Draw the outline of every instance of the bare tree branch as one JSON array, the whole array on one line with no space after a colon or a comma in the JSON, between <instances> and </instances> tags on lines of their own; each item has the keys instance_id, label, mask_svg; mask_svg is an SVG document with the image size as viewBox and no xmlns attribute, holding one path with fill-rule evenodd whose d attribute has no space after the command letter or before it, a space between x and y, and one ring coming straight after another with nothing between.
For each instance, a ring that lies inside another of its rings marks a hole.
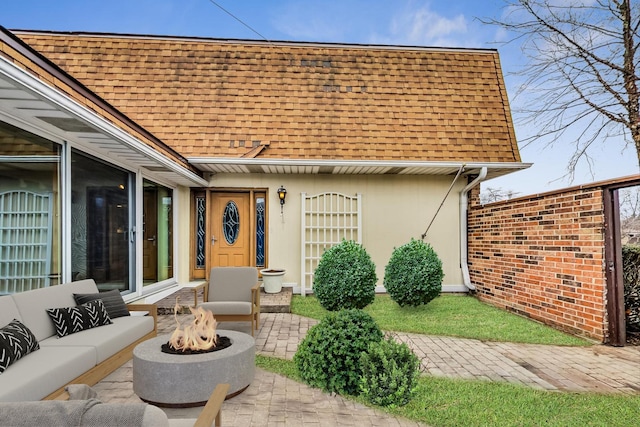
<instances>
[{"instance_id":1,"label":"bare tree branch","mask_svg":"<svg viewBox=\"0 0 640 427\"><path fill-rule=\"evenodd\" d=\"M584 161L592 169L596 161L587 154L590 147L616 139L634 145L640 166L640 95L638 91L638 53L640 46L640 2L629 0L598 0L592 1L570 0L506 0L506 12L501 19L480 20L507 30L511 36L509 42L520 41L523 54L528 58L528 64L514 74L524 78L515 95L518 102L513 104L517 120L535 127L536 133L521 140L523 148L534 142L542 142L547 146L557 144L572 144L575 150L568 164L568 175L572 177L578 164Z\"/></svg>"},{"instance_id":2,"label":"bare tree branch","mask_svg":"<svg viewBox=\"0 0 640 427\"><path fill-rule=\"evenodd\" d=\"M521 193L508 189L488 187L482 190L480 194L480 200L481 204L484 204L496 202L504 200L508 200L514 198Z\"/></svg>"}]
</instances>

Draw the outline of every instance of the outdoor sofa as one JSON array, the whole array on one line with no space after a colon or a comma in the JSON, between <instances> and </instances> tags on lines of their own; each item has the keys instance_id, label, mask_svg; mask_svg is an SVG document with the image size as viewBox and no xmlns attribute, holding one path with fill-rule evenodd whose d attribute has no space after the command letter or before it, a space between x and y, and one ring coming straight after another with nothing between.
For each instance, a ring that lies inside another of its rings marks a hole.
<instances>
[{"instance_id":1,"label":"outdoor sofa","mask_svg":"<svg viewBox=\"0 0 640 427\"><path fill-rule=\"evenodd\" d=\"M139 343L157 335L157 310L154 304L130 304L125 306L118 291L110 291L117 296L109 301L102 299L105 294L99 294L95 281L89 279L8 295L0 296L0 402L15 402L59 399L64 397L67 384L81 384L94 385L131 358L134 347ZM75 298L91 300L83 305L78 305ZM58 336L75 329L82 329L64 336ZM101 326L93 324L97 317ZM107 307L113 315L108 317ZM141 315L135 315L137 311L142 311Z\"/></svg>"}]
</instances>

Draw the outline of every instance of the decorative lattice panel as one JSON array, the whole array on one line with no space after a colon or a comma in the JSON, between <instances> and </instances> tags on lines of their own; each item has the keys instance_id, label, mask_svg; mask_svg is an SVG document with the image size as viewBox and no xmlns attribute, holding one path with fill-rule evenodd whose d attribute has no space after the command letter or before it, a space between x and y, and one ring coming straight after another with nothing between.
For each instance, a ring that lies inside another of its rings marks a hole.
<instances>
[{"instance_id":1,"label":"decorative lattice panel","mask_svg":"<svg viewBox=\"0 0 640 427\"><path fill-rule=\"evenodd\" d=\"M302 193L302 222L302 255L301 278L301 294L305 295L307 289L311 289L313 284L313 274L324 251L335 244L340 243L343 239L355 241L361 243L361 231L362 227L361 212L361 195L350 196L338 193L323 193L311 196Z\"/></svg>"}]
</instances>

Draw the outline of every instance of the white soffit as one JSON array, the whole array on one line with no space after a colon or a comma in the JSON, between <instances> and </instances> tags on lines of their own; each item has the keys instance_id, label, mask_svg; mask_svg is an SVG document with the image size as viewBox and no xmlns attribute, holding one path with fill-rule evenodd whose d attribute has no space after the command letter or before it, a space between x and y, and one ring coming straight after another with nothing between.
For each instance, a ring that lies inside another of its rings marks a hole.
<instances>
[{"instance_id":1,"label":"white soffit","mask_svg":"<svg viewBox=\"0 0 640 427\"><path fill-rule=\"evenodd\" d=\"M199 169L213 174L228 173L232 174L237 173L294 174L375 175L456 175L462 165L464 175L477 175L484 166L488 169L487 178L493 178L530 167L531 163L479 163L445 162L361 161L291 160L271 159L200 158L192 157L187 160Z\"/></svg>"}]
</instances>

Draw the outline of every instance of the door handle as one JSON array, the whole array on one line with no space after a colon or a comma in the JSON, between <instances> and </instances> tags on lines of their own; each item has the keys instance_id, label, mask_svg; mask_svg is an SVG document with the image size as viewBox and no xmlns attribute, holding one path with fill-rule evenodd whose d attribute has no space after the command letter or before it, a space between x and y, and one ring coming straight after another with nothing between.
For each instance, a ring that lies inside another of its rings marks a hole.
<instances>
[{"instance_id":1,"label":"door handle","mask_svg":"<svg viewBox=\"0 0 640 427\"><path fill-rule=\"evenodd\" d=\"M214 235L213 237L212 235L211 242L212 246L214 245L217 240Z\"/></svg>"}]
</instances>

